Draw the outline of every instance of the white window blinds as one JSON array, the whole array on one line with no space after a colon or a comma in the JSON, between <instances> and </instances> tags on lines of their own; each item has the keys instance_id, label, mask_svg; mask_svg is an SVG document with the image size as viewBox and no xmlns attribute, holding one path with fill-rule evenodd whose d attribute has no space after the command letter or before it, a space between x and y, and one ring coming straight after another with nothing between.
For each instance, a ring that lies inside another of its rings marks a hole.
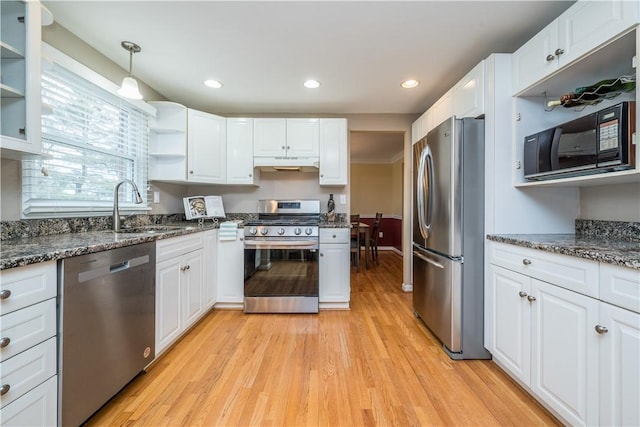
<instances>
[{"instance_id":1,"label":"white window blinds","mask_svg":"<svg viewBox=\"0 0 640 427\"><path fill-rule=\"evenodd\" d=\"M136 183L144 200L143 204L136 204L132 189L126 183L120 190L120 205L122 211L149 210L146 200L147 172L148 128L149 114L57 64L44 67L42 74L42 100L43 104L42 131L43 151L46 157L22 161L23 213L25 217L73 216L80 214L106 215L112 211L114 186L122 179L131 179Z\"/></svg>"}]
</instances>

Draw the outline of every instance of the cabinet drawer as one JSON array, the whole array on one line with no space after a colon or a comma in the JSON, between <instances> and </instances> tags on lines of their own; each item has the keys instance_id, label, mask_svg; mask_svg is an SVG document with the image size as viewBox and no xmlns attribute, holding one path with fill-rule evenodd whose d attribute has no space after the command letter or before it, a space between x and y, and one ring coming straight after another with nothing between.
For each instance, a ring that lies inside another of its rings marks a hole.
<instances>
[{"instance_id":1,"label":"cabinet drawer","mask_svg":"<svg viewBox=\"0 0 640 427\"><path fill-rule=\"evenodd\" d=\"M56 374L56 338L54 337L13 357L0 363L0 380L2 385L10 387L7 393L0 397L0 406L3 407L18 398Z\"/></svg>"},{"instance_id":2,"label":"cabinet drawer","mask_svg":"<svg viewBox=\"0 0 640 427\"><path fill-rule=\"evenodd\" d=\"M640 270L600 263L600 299L611 304L640 313Z\"/></svg>"},{"instance_id":3,"label":"cabinet drawer","mask_svg":"<svg viewBox=\"0 0 640 427\"><path fill-rule=\"evenodd\" d=\"M56 296L57 292L57 269L55 260L47 262L9 269L0 271L0 290L6 298L0 299L0 316Z\"/></svg>"},{"instance_id":4,"label":"cabinet drawer","mask_svg":"<svg viewBox=\"0 0 640 427\"><path fill-rule=\"evenodd\" d=\"M203 233L199 232L183 236L159 240L156 243L156 261L158 262L178 257L186 253L203 248Z\"/></svg>"},{"instance_id":5,"label":"cabinet drawer","mask_svg":"<svg viewBox=\"0 0 640 427\"><path fill-rule=\"evenodd\" d=\"M9 344L0 349L0 360L3 361L56 335L56 299L50 299L46 301L3 316L0 320L1 324L0 337L3 339L9 339Z\"/></svg>"},{"instance_id":6,"label":"cabinet drawer","mask_svg":"<svg viewBox=\"0 0 640 427\"><path fill-rule=\"evenodd\" d=\"M3 427L24 426L57 426L57 377L52 377L44 383L40 385L12 403L4 407L0 413L0 423Z\"/></svg>"},{"instance_id":7,"label":"cabinet drawer","mask_svg":"<svg viewBox=\"0 0 640 427\"><path fill-rule=\"evenodd\" d=\"M346 228L321 228L319 231L319 239L320 243L348 243L350 240L350 229Z\"/></svg>"},{"instance_id":8,"label":"cabinet drawer","mask_svg":"<svg viewBox=\"0 0 640 427\"><path fill-rule=\"evenodd\" d=\"M495 242L490 242L489 253L491 263L526 275L597 299L599 294L598 273L598 262L586 260L580 258L521 247L513 245Z\"/></svg>"}]
</instances>

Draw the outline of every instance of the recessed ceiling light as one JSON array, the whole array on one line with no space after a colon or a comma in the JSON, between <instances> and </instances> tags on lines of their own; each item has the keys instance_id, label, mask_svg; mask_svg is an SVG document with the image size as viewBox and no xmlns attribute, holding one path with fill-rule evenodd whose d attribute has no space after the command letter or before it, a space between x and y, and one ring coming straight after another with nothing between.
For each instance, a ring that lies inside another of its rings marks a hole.
<instances>
[{"instance_id":1,"label":"recessed ceiling light","mask_svg":"<svg viewBox=\"0 0 640 427\"><path fill-rule=\"evenodd\" d=\"M210 80L205 80L204 83L208 87L217 89L222 87L224 85L220 82L215 80L208 79Z\"/></svg>"},{"instance_id":2,"label":"recessed ceiling light","mask_svg":"<svg viewBox=\"0 0 640 427\"><path fill-rule=\"evenodd\" d=\"M419 81L412 79L408 79L410 80L406 80L400 85L404 88L413 88L419 85L420 84Z\"/></svg>"},{"instance_id":3,"label":"recessed ceiling light","mask_svg":"<svg viewBox=\"0 0 640 427\"><path fill-rule=\"evenodd\" d=\"M315 80L308 80L304 82L304 86L307 88L309 88L314 89L319 87L321 83Z\"/></svg>"}]
</instances>

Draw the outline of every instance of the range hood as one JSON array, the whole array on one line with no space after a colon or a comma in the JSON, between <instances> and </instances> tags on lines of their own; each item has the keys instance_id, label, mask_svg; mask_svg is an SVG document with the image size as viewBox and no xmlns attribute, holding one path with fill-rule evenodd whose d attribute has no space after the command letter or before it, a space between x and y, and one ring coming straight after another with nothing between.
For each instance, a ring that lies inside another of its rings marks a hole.
<instances>
[{"instance_id":1,"label":"range hood","mask_svg":"<svg viewBox=\"0 0 640 427\"><path fill-rule=\"evenodd\" d=\"M264 172L290 171L309 172L318 172L319 168L319 157L313 157L303 158L301 157L254 157L254 167Z\"/></svg>"}]
</instances>

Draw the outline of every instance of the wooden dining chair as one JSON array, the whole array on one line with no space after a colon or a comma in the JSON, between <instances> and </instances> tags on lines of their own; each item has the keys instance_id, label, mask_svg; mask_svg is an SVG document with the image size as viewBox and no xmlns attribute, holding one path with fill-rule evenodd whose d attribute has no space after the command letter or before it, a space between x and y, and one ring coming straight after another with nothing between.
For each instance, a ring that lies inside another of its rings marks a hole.
<instances>
[{"instance_id":1,"label":"wooden dining chair","mask_svg":"<svg viewBox=\"0 0 640 427\"><path fill-rule=\"evenodd\" d=\"M378 242L379 232L381 224L381 220L383 215L382 213L376 213L376 215L370 237L369 245L372 256L373 261L375 261L378 266L379 264L378 249Z\"/></svg>"},{"instance_id":2,"label":"wooden dining chair","mask_svg":"<svg viewBox=\"0 0 640 427\"><path fill-rule=\"evenodd\" d=\"M361 245L360 234L358 225L360 221L360 217L358 213L350 215L351 231L351 239L350 250L352 262L356 267L356 271L359 272L360 270L360 249Z\"/></svg>"}]
</instances>

